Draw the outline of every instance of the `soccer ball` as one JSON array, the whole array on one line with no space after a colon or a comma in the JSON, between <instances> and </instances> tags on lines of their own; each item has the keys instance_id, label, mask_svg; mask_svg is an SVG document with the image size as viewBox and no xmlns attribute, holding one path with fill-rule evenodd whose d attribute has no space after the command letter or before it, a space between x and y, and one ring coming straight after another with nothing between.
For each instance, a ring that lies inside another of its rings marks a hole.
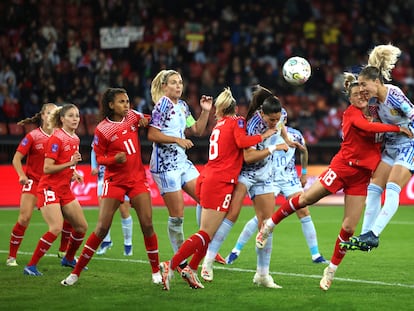
<instances>
[{"instance_id":1,"label":"soccer ball","mask_svg":"<svg viewBox=\"0 0 414 311\"><path fill-rule=\"evenodd\" d=\"M301 57L296 56L290 58L284 63L283 68L283 76L286 81L291 84L296 85L302 85L308 80L311 75L311 67L309 63L306 59Z\"/></svg>"}]
</instances>

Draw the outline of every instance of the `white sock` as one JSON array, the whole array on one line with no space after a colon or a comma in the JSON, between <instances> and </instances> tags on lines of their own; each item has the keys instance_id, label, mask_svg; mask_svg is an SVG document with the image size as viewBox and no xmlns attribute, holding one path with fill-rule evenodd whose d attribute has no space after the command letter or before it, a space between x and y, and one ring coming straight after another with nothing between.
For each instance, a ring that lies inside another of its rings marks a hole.
<instances>
[{"instance_id":1,"label":"white sock","mask_svg":"<svg viewBox=\"0 0 414 311\"><path fill-rule=\"evenodd\" d=\"M272 234L270 234L264 248L260 249L256 247L257 261L257 270L256 268L257 273L261 275L265 275L269 274L269 270L271 257L272 249Z\"/></svg>"},{"instance_id":2,"label":"white sock","mask_svg":"<svg viewBox=\"0 0 414 311\"><path fill-rule=\"evenodd\" d=\"M311 253L312 259L317 259L320 255L318 247L318 244L316 230L314 224L310 215L304 217L300 219L301 224L303 233L306 241Z\"/></svg>"},{"instance_id":3,"label":"white sock","mask_svg":"<svg viewBox=\"0 0 414 311\"><path fill-rule=\"evenodd\" d=\"M133 220L131 216L127 217L129 218L121 219L122 230L124 238L124 245L132 245L132 240L133 224Z\"/></svg>"},{"instance_id":4,"label":"white sock","mask_svg":"<svg viewBox=\"0 0 414 311\"><path fill-rule=\"evenodd\" d=\"M379 236L385 228L398 209L399 203L399 197L401 190L398 184L389 181L386 185L386 192L384 205L381 211L376 219L374 224L371 230L377 236Z\"/></svg>"},{"instance_id":5,"label":"white sock","mask_svg":"<svg viewBox=\"0 0 414 311\"><path fill-rule=\"evenodd\" d=\"M367 189L367 193L366 204L361 232L363 234L370 231L375 221L381 210L381 198L383 191L381 187L375 184L370 183Z\"/></svg>"},{"instance_id":6,"label":"white sock","mask_svg":"<svg viewBox=\"0 0 414 311\"><path fill-rule=\"evenodd\" d=\"M200 228L201 220L201 216L202 208L200 204L197 204L196 207L196 219L198 227Z\"/></svg>"},{"instance_id":7,"label":"white sock","mask_svg":"<svg viewBox=\"0 0 414 311\"><path fill-rule=\"evenodd\" d=\"M214 236L209 245L205 258L205 260L209 261L210 260L214 260L215 257L219 251L222 244L224 240L225 240L234 224L234 223L229 220L225 218L216 232Z\"/></svg>"},{"instance_id":8,"label":"white sock","mask_svg":"<svg viewBox=\"0 0 414 311\"><path fill-rule=\"evenodd\" d=\"M169 217L168 220L168 234L171 245L173 249L174 253L176 253L182 244L184 240L183 224L184 218L182 217Z\"/></svg>"},{"instance_id":9,"label":"white sock","mask_svg":"<svg viewBox=\"0 0 414 311\"><path fill-rule=\"evenodd\" d=\"M258 229L258 220L256 216L255 216L247 222L239 236L239 237L233 250L241 251L246 243L247 243L254 233L256 233Z\"/></svg>"}]
</instances>

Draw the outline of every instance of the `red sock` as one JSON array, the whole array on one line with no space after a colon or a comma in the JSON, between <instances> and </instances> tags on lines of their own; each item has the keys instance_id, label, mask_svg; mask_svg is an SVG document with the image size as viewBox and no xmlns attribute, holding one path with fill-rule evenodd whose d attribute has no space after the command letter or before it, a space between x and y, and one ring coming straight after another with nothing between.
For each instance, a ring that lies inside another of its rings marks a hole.
<instances>
[{"instance_id":1,"label":"red sock","mask_svg":"<svg viewBox=\"0 0 414 311\"><path fill-rule=\"evenodd\" d=\"M155 273L159 271L159 256L158 243L157 236L154 232L153 236L147 237L144 236L144 241L147 254L152 269L152 273Z\"/></svg>"},{"instance_id":2,"label":"red sock","mask_svg":"<svg viewBox=\"0 0 414 311\"><path fill-rule=\"evenodd\" d=\"M77 250L78 250L84 239L85 233L83 233L75 232L73 229L72 232L70 236L69 241L66 252L65 256L68 261L72 261L74 258Z\"/></svg>"},{"instance_id":3,"label":"red sock","mask_svg":"<svg viewBox=\"0 0 414 311\"><path fill-rule=\"evenodd\" d=\"M63 224L63 228L61 233L61 237L59 249L60 252L65 252L67 249L68 243L70 238L71 230L72 232L72 227L70 223L66 220L64 220Z\"/></svg>"},{"instance_id":4,"label":"red sock","mask_svg":"<svg viewBox=\"0 0 414 311\"><path fill-rule=\"evenodd\" d=\"M346 254L347 249L343 248L340 248L339 244L340 242L344 242L349 240L349 238L353 236L353 232L351 233L346 232L342 227L335 244L334 252L331 259L332 264L337 265L339 265L343 259Z\"/></svg>"},{"instance_id":5,"label":"red sock","mask_svg":"<svg viewBox=\"0 0 414 311\"><path fill-rule=\"evenodd\" d=\"M57 236L52 233L48 231L41 237L38 243L30 261L27 266L37 265L39 261L49 249L55 240L56 240Z\"/></svg>"},{"instance_id":6,"label":"red sock","mask_svg":"<svg viewBox=\"0 0 414 311\"><path fill-rule=\"evenodd\" d=\"M200 230L189 238L184 242L176 253L171 260L170 266L173 271L183 260L184 260L198 251L202 251L204 247L207 248L210 241L209 235L205 232ZM197 266L198 268L198 263Z\"/></svg>"},{"instance_id":7,"label":"red sock","mask_svg":"<svg viewBox=\"0 0 414 311\"><path fill-rule=\"evenodd\" d=\"M207 233L200 231L199 233L206 234L202 237L204 238L204 243L203 243L201 248L197 249L196 251L193 255L191 260L189 264L190 268L194 270L195 271L197 271L199 264L203 258L204 258L208 248L209 242L210 244L210 239Z\"/></svg>"},{"instance_id":8,"label":"red sock","mask_svg":"<svg viewBox=\"0 0 414 311\"><path fill-rule=\"evenodd\" d=\"M95 252L98 248L102 241L97 235L93 232L89 237L84 246L81 254L78 259L77 263L72 273L77 275L79 276L82 271L87 265L92 258Z\"/></svg>"},{"instance_id":9,"label":"red sock","mask_svg":"<svg viewBox=\"0 0 414 311\"><path fill-rule=\"evenodd\" d=\"M292 214L297 210L304 207L299 207L299 195L295 197L294 197L289 200L285 201L279 208L272 216L271 218L275 225L277 224L285 218Z\"/></svg>"},{"instance_id":10,"label":"red sock","mask_svg":"<svg viewBox=\"0 0 414 311\"><path fill-rule=\"evenodd\" d=\"M12 231L10 239L9 256L10 257L16 258L17 254L17 252L20 246L22 241L27 227L20 225L17 221L12 230Z\"/></svg>"}]
</instances>

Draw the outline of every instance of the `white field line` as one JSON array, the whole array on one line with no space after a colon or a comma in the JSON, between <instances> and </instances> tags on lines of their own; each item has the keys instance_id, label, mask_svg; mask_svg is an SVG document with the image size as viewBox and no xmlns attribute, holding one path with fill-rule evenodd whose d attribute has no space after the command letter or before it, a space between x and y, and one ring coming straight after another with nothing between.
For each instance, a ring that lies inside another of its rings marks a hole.
<instances>
[{"instance_id":1,"label":"white field line","mask_svg":"<svg viewBox=\"0 0 414 311\"><path fill-rule=\"evenodd\" d=\"M366 280L335 277L335 282L339 281L356 283L376 285L397 287L410 288L414 288L414 284L392 283L385 282L381 281L374 281ZM92 260L97 261L121 262L145 264L149 264L147 260L131 259L118 259L106 257L94 256ZM271 271L270 274L276 275L289 276L301 278L305 278L320 279L322 275L312 275L296 273L289 273L283 272ZM243 273L254 273L257 271L250 269L244 269L218 265L215 265L214 269L218 270L222 270L238 272ZM32 255L32 253L19 251L18 255L19 254L28 255ZM45 254L45 256L52 257L56 257L56 254ZM0 253L8 254L8 250L0 250Z\"/></svg>"}]
</instances>

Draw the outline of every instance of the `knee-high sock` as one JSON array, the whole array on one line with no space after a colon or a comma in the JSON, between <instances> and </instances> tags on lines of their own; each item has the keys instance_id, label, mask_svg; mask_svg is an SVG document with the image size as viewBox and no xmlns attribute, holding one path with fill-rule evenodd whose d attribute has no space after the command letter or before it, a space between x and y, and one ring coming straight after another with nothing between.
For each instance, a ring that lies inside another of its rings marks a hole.
<instances>
[{"instance_id":1,"label":"knee-high sock","mask_svg":"<svg viewBox=\"0 0 414 311\"><path fill-rule=\"evenodd\" d=\"M93 232L89 237L84 246L80 256L79 257L76 265L72 272L72 273L77 275L79 276L83 270L87 265L92 258L97 249L101 243L103 241Z\"/></svg>"},{"instance_id":2,"label":"knee-high sock","mask_svg":"<svg viewBox=\"0 0 414 311\"><path fill-rule=\"evenodd\" d=\"M375 221L371 229L376 236L379 236L385 228L398 209L399 203L399 197L401 190L398 184L389 181L386 185L386 191L384 205L381 211Z\"/></svg>"},{"instance_id":3,"label":"knee-high sock","mask_svg":"<svg viewBox=\"0 0 414 311\"><path fill-rule=\"evenodd\" d=\"M9 257L17 258L17 252L19 248L24 237L25 232L27 228L28 227L23 226L17 222L16 223L13 228L11 233L9 251Z\"/></svg>"},{"instance_id":4,"label":"knee-high sock","mask_svg":"<svg viewBox=\"0 0 414 311\"><path fill-rule=\"evenodd\" d=\"M239 236L235 246L233 249L233 251L235 250L240 251L242 250L244 246L254 234L255 233L257 232L258 228L258 220L256 216L255 216L247 222Z\"/></svg>"},{"instance_id":5,"label":"knee-high sock","mask_svg":"<svg viewBox=\"0 0 414 311\"><path fill-rule=\"evenodd\" d=\"M272 249L272 234L270 234L268 238L267 242L264 248L260 249L256 247L257 261L257 273L261 275L265 275L269 274L269 270L271 257Z\"/></svg>"},{"instance_id":6,"label":"knee-high sock","mask_svg":"<svg viewBox=\"0 0 414 311\"><path fill-rule=\"evenodd\" d=\"M57 238L57 236L52 233L48 231L41 237L38 243L30 261L28 264L28 266L36 265L49 249L53 243Z\"/></svg>"},{"instance_id":7,"label":"knee-high sock","mask_svg":"<svg viewBox=\"0 0 414 311\"><path fill-rule=\"evenodd\" d=\"M201 220L201 216L202 208L200 204L197 204L196 207L196 219L198 227L200 228Z\"/></svg>"},{"instance_id":8,"label":"knee-high sock","mask_svg":"<svg viewBox=\"0 0 414 311\"><path fill-rule=\"evenodd\" d=\"M168 222L168 234L171 245L173 249L174 253L176 253L182 244L184 240L183 224L184 218L182 217L169 217Z\"/></svg>"},{"instance_id":9,"label":"knee-high sock","mask_svg":"<svg viewBox=\"0 0 414 311\"><path fill-rule=\"evenodd\" d=\"M132 239L133 225L133 221L131 216L128 216L130 217L124 219L123 217L121 220L122 230L124 238L124 245L132 245Z\"/></svg>"},{"instance_id":10,"label":"knee-high sock","mask_svg":"<svg viewBox=\"0 0 414 311\"><path fill-rule=\"evenodd\" d=\"M362 227L361 234L363 234L371 230L374 223L381 210L381 198L383 191L381 187L375 184L371 183L368 185L367 192L366 205L364 214Z\"/></svg>"},{"instance_id":11,"label":"knee-high sock","mask_svg":"<svg viewBox=\"0 0 414 311\"><path fill-rule=\"evenodd\" d=\"M214 261L215 258L220 249L221 246L224 240L225 240L234 224L234 223L226 218L225 218L219 227L209 245L206 253L205 260L210 262Z\"/></svg>"},{"instance_id":12,"label":"knee-high sock","mask_svg":"<svg viewBox=\"0 0 414 311\"><path fill-rule=\"evenodd\" d=\"M309 249L312 256L318 256L320 255L318 245L316 230L313 222L311 216L306 216L300 219L300 221L302 226L302 230Z\"/></svg>"},{"instance_id":13,"label":"knee-high sock","mask_svg":"<svg viewBox=\"0 0 414 311\"><path fill-rule=\"evenodd\" d=\"M66 257L66 259L70 261L74 259L77 250L78 250L84 239L85 233L77 232L73 230L70 236L68 245L65 257Z\"/></svg>"},{"instance_id":14,"label":"knee-high sock","mask_svg":"<svg viewBox=\"0 0 414 311\"><path fill-rule=\"evenodd\" d=\"M170 266L172 270L175 270L178 265L192 255L194 255L189 265L193 270L197 270L198 265L201 260L200 255L206 252L210 239L207 233L201 230L187 239L181 246L179 250L176 252L171 261ZM195 259L194 256L197 252L198 254Z\"/></svg>"},{"instance_id":15,"label":"knee-high sock","mask_svg":"<svg viewBox=\"0 0 414 311\"><path fill-rule=\"evenodd\" d=\"M150 265L151 265L152 273L155 273L159 271L159 253L157 236L154 232L153 236L147 237L144 236L144 241L148 259L149 259Z\"/></svg>"},{"instance_id":16,"label":"knee-high sock","mask_svg":"<svg viewBox=\"0 0 414 311\"><path fill-rule=\"evenodd\" d=\"M61 235L59 250L61 252L66 252L72 229L71 223L66 220L64 220Z\"/></svg>"},{"instance_id":17,"label":"knee-high sock","mask_svg":"<svg viewBox=\"0 0 414 311\"><path fill-rule=\"evenodd\" d=\"M267 223L270 227L274 227L276 225L285 218L295 212L299 209L304 207L305 206L300 207L299 204L299 196L296 196L284 202L279 208L272 216Z\"/></svg>"},{"instance_id":18,"label":"knee-high sock","mask_svg":"<svg viewBox=\"0 0 414 311\"><path fill-rule=\"evenodd\" d=\"M340 248L339 243L348 241L349 239L353 234L353 232L350 233L346 232L342 227L335 243L335 245L333 254L331 258L331 264L337 266L339 265L346 254L347 249L343 248Z\"/></svg>"}]
</instances>

